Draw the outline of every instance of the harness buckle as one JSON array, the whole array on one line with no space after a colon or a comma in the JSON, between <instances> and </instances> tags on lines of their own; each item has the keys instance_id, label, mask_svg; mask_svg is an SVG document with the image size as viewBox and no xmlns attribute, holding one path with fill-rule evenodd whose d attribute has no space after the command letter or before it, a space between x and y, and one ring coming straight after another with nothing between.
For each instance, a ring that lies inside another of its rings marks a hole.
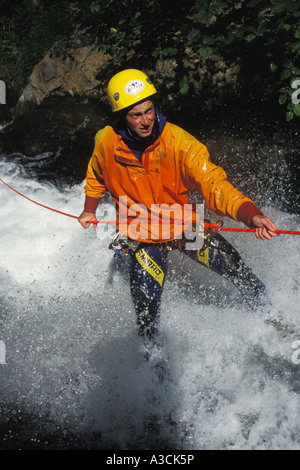
<instances>
[{"instance_id":1,"label":"harness buckle","mask_svg":"<svg viewBox=\"0 0 300 470\"><path fill-rule=\"evenodd\" d=\"M129 240L120 232L118 232L112 241L109 245L109 249L112 249L114 252L114 258L118 259L122 259L121 258L123 254L128 254L132 255L134 252L138 243L133 240Z\"/></svg>"},{"instance_id":2,"label":"harness buckle","mask_svg":"<svg viewBox=\"0 0 300 470\"><path fill-rule=\"evenodd\" d=\"M211 246L212 240L212 238L216 236L221 230L223 226L223 222L222 220L218 220L216 223L216 225L220 226L216 229L208 228L206 231L203 245L201 249L200 250L201 253Z\"/></svg>"}]
</instances>

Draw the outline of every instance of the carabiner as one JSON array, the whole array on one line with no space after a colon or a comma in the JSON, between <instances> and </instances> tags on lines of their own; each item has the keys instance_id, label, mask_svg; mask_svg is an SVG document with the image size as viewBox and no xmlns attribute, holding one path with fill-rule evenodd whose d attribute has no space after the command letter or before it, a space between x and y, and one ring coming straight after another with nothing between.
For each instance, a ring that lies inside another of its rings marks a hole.
<instances>
[{"instance_id":1,"label":"carabiner","mask_svg":"<svg viewBox=\"0 0 300 470\"><path fill-rule=\"evenodd\" d=\"M224 221L220 220L213 225L218 225L218 227L217 229L213 229L210 227L209 226L207 230L205 230L204 242L202 247L200 250L201 253L211 246L212 238L216 236L221 230L223 226L223 222Z\"/></svg>"},{"instance_id":2,"label":"carabiner","mask_svg":"<svg viewBox=\"0 0 300 470\"><path fill-rule=\"evenodd\" d=\"M119 232L118 232L111 243L109 245L109 249L112 249L114 252L114 258L118 259L122 258L121 257L122 252L124 252L128 246L125 241L124 236Z\"/></svg>"},{"instance_id":3,"label":"carabiner","mask_svg":"<svg viewBox=\"0 0 300 470\"><path fill-rule=\"evenodd\" d=\"M210 236L213 237L215 236L222 230L223 226L223 222L222 220L218 220L215 224L219 226L218 229L213 230L215 231L210 232Z\"/></svg>"},{"instance_id":4,"label":"carabiner","mask_svg":"<svg viewBox=\"0 0 300 470\"><path fill-rule=\"evenodd\" d=\"M114 258L119 259L121 258L122 254L128 254L132 255L134 252L138 243L133 240L133 241L128 239L120 232L118 232L109 246L109 249L112 249L114 252Z\"/></svg>"}]
</instances>

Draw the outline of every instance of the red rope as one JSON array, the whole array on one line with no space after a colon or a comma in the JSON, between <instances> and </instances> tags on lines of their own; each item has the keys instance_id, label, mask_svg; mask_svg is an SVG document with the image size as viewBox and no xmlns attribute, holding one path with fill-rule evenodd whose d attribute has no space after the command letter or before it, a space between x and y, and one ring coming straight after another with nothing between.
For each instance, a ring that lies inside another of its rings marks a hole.
<instances>
[{"instance_id":1,"label":"red rope","mask_svg":"<svg viewBox=\"0 0 300 470\"><path fill-rule=\"evenodd\" d=\"M78 216L63 212L50 207L35 201L24 195L9 185L0 178L0 180L3 184L16 193L31 202L42 207L60 214L73 218L78 219ZM236 232L255 232L255 229L239 228L220 227L218 224L212 223L208 224L204 223L205 230L209 228L216 230ZM275 233L279 234L300 235L300 231L280 230L275 230ZM89 223L94 224L113 224L117 221L96 220Z\"/></svg>"},{"instance_id":2,"label":"red rope","mask_svg":"<svg viewBox=\"0 0 300 470\"><path fill-rule=\"evenodd\" d=\"M240 228L236 228L222 227L221 229L222 231L233 232L255 232L255 229ZM296 235L300 235L300 231L296 231L280 230L275 230L274 232L278 234L285 234ZM205 224L205 228L206 226L206 225L210 228L218 230L220 228L218 224L214 224L213 223L209 224Z\"/></svg>"}]
</instances>

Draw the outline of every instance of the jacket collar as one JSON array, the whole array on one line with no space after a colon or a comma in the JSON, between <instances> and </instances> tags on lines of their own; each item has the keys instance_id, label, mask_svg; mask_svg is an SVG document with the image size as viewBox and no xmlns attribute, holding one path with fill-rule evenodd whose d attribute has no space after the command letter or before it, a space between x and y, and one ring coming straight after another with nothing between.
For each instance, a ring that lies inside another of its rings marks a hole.
<instances>
[{"instance_id":1,"label":"jacket collar","mask_svg":"<svg viewBox=\"0 0 300 470\"><path fill-rule=\"evenodd\" d=\"M118 146L116 150L121 153L117 153L114 156L115 160L120 163L128 164L136 166L143 167L143 166L140 159L136 157L135 152L125 146L121 137L119 137L120 146ZM159 141L157 141L151 146L147 147L143 153L145 154L151 152L159 145Z\"/></svg>"}]
</instances>

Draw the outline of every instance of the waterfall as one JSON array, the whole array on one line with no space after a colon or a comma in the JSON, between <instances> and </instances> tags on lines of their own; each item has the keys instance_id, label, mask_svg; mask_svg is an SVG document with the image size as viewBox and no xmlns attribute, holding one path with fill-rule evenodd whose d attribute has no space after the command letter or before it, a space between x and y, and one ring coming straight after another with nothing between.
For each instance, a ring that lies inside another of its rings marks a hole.
<instances>
[{"instance_id":1,"label":"waterfall","mask_svg":"<svg viewBox=\"0 0 300 470\"><path fill-rule=\"evenodd\" d=\"M0 277L1 281L0 302L0 446L11 448L74 449L262 449L299 449L300 373L298 354L300 336L299 323L299 292L300 280L299 237L280 236L269 242L257 241L253 234L225 234L267 287L272 306L270 311L251 311L244 304L238 293L223 279L176 253L171 253L161 312L160 330L163 341L161 355L167 370L164 380L160 381L153 363L145 361L141 355L128 279L128 257L117 262L108 248L110 237L109 228L105 226L84 230L77 221L34 205L1 184L0 191ZM55 185L38 181L32 169L25 169L20 161L2 156L0 160L0 174L5 181L26 196L62 211L79 215L83 206L83 183L58 189ZM270 205L262 208L280 228L299 230L299 217ZM98 218L114 216L113 203L107 198L99 208ZM280 320L295 330L277 330L267 320Z\"/></svg>"}]
</instances>

